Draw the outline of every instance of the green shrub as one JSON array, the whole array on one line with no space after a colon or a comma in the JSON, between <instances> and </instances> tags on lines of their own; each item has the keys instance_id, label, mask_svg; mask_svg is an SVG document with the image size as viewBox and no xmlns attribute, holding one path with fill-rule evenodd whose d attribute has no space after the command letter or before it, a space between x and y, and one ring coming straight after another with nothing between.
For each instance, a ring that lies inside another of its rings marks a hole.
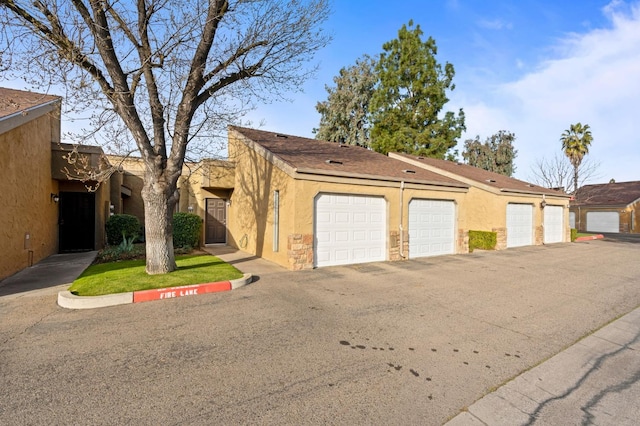
<instances>
[{"instance_id":1,"label":"green shrub","mask_svg":"<svg viewBox=\"0 0 640 426\"><path fill-rule=\"evenodd\" d=\"M189 248L198 247L198 245L202 227L202 220L198 215L190 213L180 212L173 215L173 240L174 248Z\"/></svg>"},{"instance_id":2,"label":"green shrub","mask_svg":"<svg viewBox=\"0 0 640 426\"><path fill-rule=\"evenodd\" d=\"M576 240L578 231L574 228L573 228L569 231L571 231L571 235L570 236L571 242L574 242Z\"/></svg>"},{"instance_id":3,"label":"green shrub","mask_svg":"<svg viewBox=\"0 0 640 426\"><path fill-rule=\"evenodd\" d=\"M105 248L99 252L94 262L95 264L102 263L114 262L118 261L144 258L145 252L144 245L141 244L133 245L133 247L124 247L122 242L119 246L110 246Z\"/></svg>"},{"instance_id":4,"label":"green shrub","mask_svg":"<svg viewBox=\"0 0 640 426\"><path fill-rule=\"evenodd\" d=\"M140 224L138 219L136 216L125 214L116 214L109 218L106 223L107 244L117 246L123 242L123 237L130 239L135 239L139 235L140 229Z\"/></svg>"},{"instance_id":5,"label":"green shrub","mask_svg":"<svg viewBox=\"0 0 640 426\"><path fill-rule=\"evenodd\" d=\"M469 250L471 253L475 249L490 250L494 250L496 246L497 242L497 232L481 231L477 231L469 230Z\"/></svg>"}]
</instances>

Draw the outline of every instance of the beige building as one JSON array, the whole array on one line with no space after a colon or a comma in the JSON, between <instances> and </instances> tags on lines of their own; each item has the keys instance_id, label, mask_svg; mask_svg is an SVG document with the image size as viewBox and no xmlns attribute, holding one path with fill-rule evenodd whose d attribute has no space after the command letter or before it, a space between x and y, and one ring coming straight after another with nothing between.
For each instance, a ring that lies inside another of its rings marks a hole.
<instances>
[{"instance_id":1,"label":"beige building","mask_svg":"<svg viewBox=\"0 0 640 426\"><path fill-rule=\"evenodd\" d=\"M230 126L228 132L229 161L209 160L185 164L178 186L180 198L175 211L192 212L203 218L202 245L227 244L294 270L307 268L442 255L467 253L469 230L497 232L499 248L569 241L568 195L457 163L398 154L385 156L366 149L276 133ZM0 209L0 233L6 252L0 264L1 279L53 253L101 249L105 244L105 224L110 214L133 214L144 223L144 207L141 196L144 168L141 159L105 156L99 147L67 145L60 142L60 98L0 88L0 141L5 149L0 159L0 187L6 209Z\"/></svg>"},{"instance_id":2,"label":"beige building","mask_svg":"<svg viewBox=\"0 0 640 426\"><path fill-rule=\"evenodd\" d=\"M58 237L57 228L58 212L57 199L59 191L57 181L51 177L51 142L60 142L60 97L51 96L0 88L0 189L2 209L0 207L0 244L2 251L0 258L0 280L56 252L58 247Z\"/></svg>"},{"instance_id":3,"label":"beige building","mask_svg":"<svg viewBox=\"0 0 640 426\"><path fill-rule=\"evenodd\" d=\"M230 198L228 227L230 236L229 244L293 269L388 260L443 254L466 253L468 224L460 218L468 185L442 175L418 168L363 148L237 127L229 127L229 154L235 165L235 186ZM414 215L427 218L418 234L409 240L409 222Z\"/></svg>"},{"instance_id":4,"label":"beige building","mask_svg":"<svg viewBox=\"0 0 640 426\"><path fill-rule=\"evenodd\" d=\"M568 224L568 212L570 196L564 193L535 185L499 174L456 162L393 153L389 156L404 161L413 166L423 168L463 182L470 188L465 201L466 208L461 213L461 220L468 224L470 230L497 232L497 249L521 246L545 244L570 241L570 228Z\"/></svg>"},{"instance_id":5,"label":"beige building","mask_svg":"<svg viewBox=\"0 0 640 426\"><path fill-rule=\"evenodd\" d=\"M612 182L605 184L596 184L580 187L571 203L570 220L571 226L582 232L627 233L640 233L640 181L633 181L629 182Z\"/></svg>"}]
</instances>

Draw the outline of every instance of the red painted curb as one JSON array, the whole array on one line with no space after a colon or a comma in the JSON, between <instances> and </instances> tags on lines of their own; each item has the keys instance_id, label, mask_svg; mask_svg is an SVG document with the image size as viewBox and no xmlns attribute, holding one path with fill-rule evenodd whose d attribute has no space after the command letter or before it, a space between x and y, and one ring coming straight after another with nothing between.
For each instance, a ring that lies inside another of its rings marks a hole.
<instances>
[{"instance_id":1,"label":"red painted curb","mask_svg":"<svg viewBox=\"0 0 640 426\"><path fill-rule=\"evenodd\" d=\"M601 234L596 235L580 237L576 238L575 241L586 241L598 239L602 239L605 237Z\"/></svg>"},{"instance_id":2,"label":"red painted curb","mask_svg":"<svg viewBox=\"0 0 640 426\"><path fill-rule=\"evenodd\" d=\"M226 281L222 282L208 283L185 286L166 288L146 290L137 291L133 292L133 303L173 298L196 295L208 293L227 291L232 289L230 281Z\"/></svg>"}]
</instances>

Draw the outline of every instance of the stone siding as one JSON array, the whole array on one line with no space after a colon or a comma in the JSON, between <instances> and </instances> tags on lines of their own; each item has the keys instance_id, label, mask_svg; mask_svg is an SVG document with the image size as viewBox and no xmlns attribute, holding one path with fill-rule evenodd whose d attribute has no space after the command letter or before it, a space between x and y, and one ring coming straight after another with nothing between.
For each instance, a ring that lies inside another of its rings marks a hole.
<instances>
[{"instance_id":1,"label":"stone siding","mask_svg":"<svg viewBox=\"0 0 640 426\"><path fill-rule=\"evenodd\" d=\"M460 254L469 253L469 234L468 230L458 229L457 246L456 250L456 254Z\"/></svg>"},{"instance_id":2,"label":"stone siding","mask_svg":"<svg viewBox=\"0 0 640 426\"><path fill-rule=\"evenodd\" d=\"M507 233L506 228L492 228L492 232L496 232L497 236L496 250L502 250L507 248Z\"/></svg>"},{"instance_id":3,"label":"stone siding","mask_svg":"<svg viewBox=\"0 0 640 426\"><path fill-rule=\"evenodd\" d=\"M292 234L288 236L287 251L288 249L289 268L292 270L313 269L314 254L313 249L313 234Z\"/></svg>"}]
</instances>

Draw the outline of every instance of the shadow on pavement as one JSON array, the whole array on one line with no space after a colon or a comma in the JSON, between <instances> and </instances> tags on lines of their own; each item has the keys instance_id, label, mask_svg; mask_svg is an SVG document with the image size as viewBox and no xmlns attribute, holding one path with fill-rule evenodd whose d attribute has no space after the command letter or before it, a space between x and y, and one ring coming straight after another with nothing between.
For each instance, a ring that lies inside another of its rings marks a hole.
<instances>
[{"instance_id":1,"label":"shadow on pavement","mask_svg":"<svg viewBox=\"0 0 640 426\"><path fill-rule=\"evenodd\" d=\"M602 233L605 241L619 242L630 243L640 244L640 234L616 233Z\"/></svg>"},{"instance_id":2,"label":"shadow on pavement","mask_svg":"<svg viewBox=\"0 0 640 426\"><path fill-rule=\"evenodd\" d=\"M65 284L70 284L91 264L97 255L96 251L89 252L64 254L56 254L48 257L33 266L24 269L0 282L0 297L9 295L59 286Z\"/></svg>"}]
</instances>

